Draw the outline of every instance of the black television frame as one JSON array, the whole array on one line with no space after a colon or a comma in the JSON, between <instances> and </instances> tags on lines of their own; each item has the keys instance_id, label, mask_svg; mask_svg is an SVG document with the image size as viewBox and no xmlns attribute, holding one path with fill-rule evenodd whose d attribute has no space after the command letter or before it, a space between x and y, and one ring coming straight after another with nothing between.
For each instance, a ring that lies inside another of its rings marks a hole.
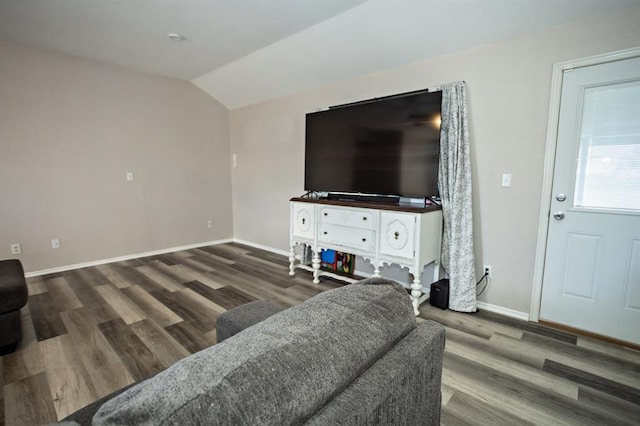
<instances>
[{"instance_id":1,"label":"black television frame","mask_svg":"<svg viewBox=\"0 0 640 426\"><path fill-rule=\"evenodd\" d=\"M400 197L427 199L438 195L438 185L442 91L420 90L341 105L306 114L305 145L305 190L309 193L329 193L329 198L397 203ZM344 149L346 153L340 154L339 149Z\"/></svg>"}]
</instances>

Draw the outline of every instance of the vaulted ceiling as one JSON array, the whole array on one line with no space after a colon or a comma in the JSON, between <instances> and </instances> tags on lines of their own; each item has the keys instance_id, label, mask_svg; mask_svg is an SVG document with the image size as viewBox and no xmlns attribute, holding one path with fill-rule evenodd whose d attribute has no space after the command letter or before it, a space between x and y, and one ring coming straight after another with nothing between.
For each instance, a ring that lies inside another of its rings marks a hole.
<instances>
[{"instance_id":1,"label":"vaulted ceiling","mask_svg":"<svg viewBox=\"0 0 640 426\"><path fill-rule=\"evenodd\" d=\"M229 108L234 108L429 58L452 53L640 3L640 0L54 0L0 0L0 39L116 64L143 71L191 81ZM167 38L170 33L182 34L184 41L176 42Z\"/></svg>"}]
</instances>

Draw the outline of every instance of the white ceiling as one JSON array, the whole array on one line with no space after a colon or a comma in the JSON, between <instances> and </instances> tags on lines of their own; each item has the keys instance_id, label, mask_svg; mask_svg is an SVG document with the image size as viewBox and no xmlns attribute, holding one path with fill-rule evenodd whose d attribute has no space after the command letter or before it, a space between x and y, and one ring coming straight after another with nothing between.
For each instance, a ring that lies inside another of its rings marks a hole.
<instances>
[{"instance_id":1,"label":"white ceiling","mask_svg":"<svg viewBox=\"0 0 640 426\"><path fill-rule=\"evenodd\" d=\"M640 0L0 0L0 39L112 63L139 70L192 81L230 109L437 56L457 52L479 45L558 25L635 4L640 4ZM185 42L172 42L166 36L174 31L187 37Z\"/></svg>"}]
</instances>

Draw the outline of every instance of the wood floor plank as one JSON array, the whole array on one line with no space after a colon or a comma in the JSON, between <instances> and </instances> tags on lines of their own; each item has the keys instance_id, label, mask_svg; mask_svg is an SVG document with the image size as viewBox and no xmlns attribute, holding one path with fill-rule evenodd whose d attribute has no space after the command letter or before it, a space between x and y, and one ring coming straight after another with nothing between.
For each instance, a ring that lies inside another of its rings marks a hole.
<instances>
[{"instance_id":1,"label":"wood floor plank","mask_svg":"<svg viewBox=\"0 0 640 426\"><path fill-rule=\"evenodd\" d=\"M46 293L48 291L45 280L42 276L37 277L31 277L26 280L27 284L28 292L29 295L34 295L42 293Z\"/></svg>"},{"instance_id":2,"label":"wood floor plank","mask_svg":"<svg viewBox=\"0 0 640 426\"><path fill-rule=\"evenodd\" d=\"M259 276L262 274L270 274L271 276L269 280L272 283L282 288L287 289L296 283L288 274L288 269L270 268L266 268L262 265L253 264L242 262L238 262L231 266L232 269L250 276Z\"/></svg>"},{"instance_id":3,"label":"wood floor plank","mask_svg":"<svg viewBox=\"0 0 640 426\"><path fill-rule=\"evenodd\" d=\"M209 252L218 256L232 260L237 259L239 255L240 257L252 251L247 246L231 244L224 244L222 245L218 245L203 247L201 249Z\"/></svg>"},{"instance_id":4,"label":"wood floor plank","mask_svg":"<svg viewBox=\"0 0 640 426\"><path fill-rule=\"evenodd\" d=\"M448 402L456 391L454 389L443 383L441 386L441 390L442 406L446 406Z\"/></svg>"},{"instance_id":5,"label":"wood floor plank","mask_svg":"<svg viewBox=\"0 0 640 426\"><path fill-rule=\"evenodd\" d=\"M91 374L90 378L98 397L105 396L135 381L102 333L97 327L98 323L89 308L81 308L76 310L60 313L76 348L82 363Z\"/></svg>"},{"instance_id":6,"label":"wood floor plank","mask_svg":"<svg viewBox=\"0 0 640 426\"><path fill-rule=\"evenodd\" d=\"M201 333L205 333L214 329L215 325L216 312L203 308L201 304L195 303L183 291L171 293L166 291L160 291L152 292L151 295L186 321L190 323L195 327L200 330Z\"/></svg>"},{"instance_id":7,"label":"wood floor plank","mask_svg":"<svg viewBox=\"0 0 640 426\"><path fill-rule=\"evenodd\" d=\"M472 425L510 426L517 425L525 426L535 424L516 416L508 411L496 406L488 404L472 396L460 391L456 391L443 409L441 417L441 425L445 426Z\"/></svg>"},{"instance_id":8,"label":"wood floor plank","mask_svg":"<svg viewBox=\"0 0 640 426\"><path fill-rule=\"evenodd\" d=\"M78 308L83 306L81 302L68 284L64 277L59 277L46 281L49 293L51 300L58 312L61 312Z\"/></svg>"},{"instance_id":9,"label":"wood floor plank","mask_svg":"<svg viewBox=\"0 0 640 426\"><path fill-rule=\"evenodd\" d=\"M607 424L608 418L600 413L591 409L585 404L563 396L552 394L524 380L518 379L494 369L485 367L458 355L446 352L444 360L443 380L447 385L470 395L474 395L489 404L494 405L505 411L518 412L517 416L529 422L544 424Z\"/></svg>"},{"instance_id":10,"label":"wood floor plank","mask_svg":"<svg viewBox=\"0 0 640 426\"><path fill-rule=\"evenodd\" d=\"M251 262L246 262L244 263L254 265L257 267L262 268L270 273L281 275L288 275L289 269L289 264L288 259L276 254L271 254L274 256L263 256L259 255L260 251L248 253L246 256L250 256ZM281 259L279 261L271 260L272 259L277 258Z\"/></svg>"},{"instance_id":11,"label":"wood floor plank","mask_svg":"<svg viewBox=\"0 0 640 426\"><path fill-rule=\"evenodd\" d=\"M289 260L287 256L283 256L277 253L269 252L268 251L251 248L247 248L249 252L245 255L251 258L258 259L267 263L271 264L285 267L288 272L289 266Z\"/></svg>"},{"instance_id":12,"label":"wood floor plank","mask_svg":"<svg viewBox=\"0 0 640 426\"><path fill-rule=\"evenodd\" d=\"M535 368L503 355L493 349L487 341L447 327L446 347L448 352L458 355L487 367L497 369L516 378L524 380L555 393L577 400L579 388L577 384L558 375Z\"/></svg>"},{"instance_id":13,"label":"wood floor plank","mask_svg":"<svg viewBox=\"0 0 640 426\"><path fill-rule=\"evenodd\" d=\"M165 368L190 354L188 350L186 349L165 330L156 323L150 320L143 320L131 325L131 328L134 332L155 355L160 361Z\"/></svg>"},{"instance_id":14,"label":"wood floor plank","mask_svg":"<svg viewBox=\"0 0 640 426\"><path fill-rule=\"evenodd\" d=\"M268 280L260 277L253 277L239 274L233 275L220 273L216 271L210 273L217 280L231 286L242 289L242 291L258 299L275 301L275 303L286 306L291 306L301 303L300 299L287 293L285 290L276 285L272 285ZM318 284L322 286L324 283Z\"/></svg>"},{"instance_id":15,"label":"wood floor plank","mask_svg":"<svg viewBox=\"0 0 640 426\"><path fill-rule=\"evenodd\" d=\"M609 416L611 420L610 424L621 425L637 425L640 418L640 406L627 401L593 389L588 387L580 387L579 397L578 399L607 416Z\"/></svg>"},{"instance_id":16,"label":"wood floor plank","mask_svg":"<svg viewBox=\"0 0 640 426\"><path fill-rule=\"evenodd\" d=\"M168 265L162 262L158 261L149 261L146 266L152 268L158 272L164 275L178 284L181 285L185 282L190 280L190 278L176 271L174 267L180 265Z\"/></svg>"},{"instance_id":17,"label":"wood floor plank","mask_svg":"<svg viewBox=\"0 0 640 426\"><path fill-rule=\"evenodd\" d=\"M184 260L185 264L190 266L199 271L204 272L209 272L216 269L227 268L232 266L237 262L223 259L222 261L217 261L213 255L207 255L195 254Z\"/></svg>"},{"instance_id":18,"label":"wood floor plank","mask_svg":"<svg viewBox=\"0 0 640 426\"><path fill-rule=\"evenodd\" d=\"M90 374L81 362L79 354L70 335L65 334L39 343L42 347L43 360L53 402L58 418L61 419L96 400L99 396L90 378Z\"/></svg>"},{"instance_id":19,"label":"wood floor plank","mask_svg":"<svg viewBox=\"0 0 640 426\"><path fill-rule=\"evenodd\" d=\"M170 266L171 265L178 264L182 261L178 258L177 258L171 254L161 254L163 255L158 255L146 257L142 259L141 260L146 263L158 261Z\"/></svg>"},{"instance_id":20,"label":"wood floor plank","mask_svg":"<svg viewBox=\"0 0 640 426\"><path fill-rule=\"evenodd\" d=\"M26 305L20 310L21 320L22 334L22 338L18 345L18 349L23 348L32 343L37 341L37 337L29 309Z\"/></svg>"},{"instance_id":21,"label":"wood floor plank","mask_svg":"<svg viewBox=\"0 0 640 426\"><path fill-rule=\"evenodd\" d=\"M150 266L143 266L135 269L148 278L161 286L165 289L172 292L174 291L181 290L183 287L180 282L177 282L170 277L164 274Z\"/></svg>"},{"instance_id":22,"label":"wood floor plank","mask_svg":"<svg viewBox=\"0 0 640 426\"><path fill-rule=\"evenodd\" d=\"M67 273L64 277L70 287L83 306L88 307L100 305L106 302L94 288L98 286L93 285L94 282L88 283L78 274Z\"/></svg>"},{"instance_id":23,"label":"wood floor plank","mask_svg":"<svg viewBox=\"0 0 640 426\"><path fill-rule=\"evenodd\" d=\"M110 284L115 285L111 280L98 269L93 267L84 268L78 269L74 271L85 284L94 287L100 285Z\"/></svg>"},{"instance_id":24,"label":"wood floor plank","mask_svg":"<svg viewBox=\"0 0 640 426\"><path fill-rule=\"evenodd\" d=\"M284 307L289 307L299 303L299 301L287 294L284 290L277 286L274 286L259 280L246 280L245 278L236 276L233 277L229 276L222 276L227 284L237 288L241 288L246 293L258 300L267 300ZM214 271L212 275L216 274Z\"/></svg>"},{"instance_id":25,"label":"wood floor plank","mask_svg":"<svg viewBox=\"0 0 640 426\"><path fill-rule=\"evenodd\" d=\"M547 359L573 367L598 376L608 377L616 382L640 389L640 366L636 363L623 361L613 356L592 351L586 350L576 345L566 344L562 342L532 333L524 332L522 340L525 350L528 348L544 354Z\"/></svg>"},{"instance_id":26,"label":"wood floor plank","mask_svg":"<svg viewBox=\"0 0 640 426\"><path fill-rule=\"evenodd\" d=\"M608 355L628 362L637 363L640 358L640 351L629 348L614 345L608 342L585 336L577 336L577 346Z\"/></svg>"},{"instance_id":27,"label":"wood floor plank","mask_svg":"<svg viewBox=\"0 0 640 426\"><path fill-rule=\"evenodd\" d=\"M170 266L171 270L185 278L183 282L194 281L196 280L213 288L220 288L225 285L219 282L212 276L207 273L203 272L199 272L191 267L190 267L188 263L189 259L186 259L184 264Z\"/></svg>"},{"instance_id":28,"label":"wood floor plank","mask_svg":"<svg viewBox=\"0 0 640 426\"><path fill-rule=\"evenodd\" d=\"M189 288L186 288L180 292L180 293L190 301L199 306L199 307L193 310L201 311L204 316L205 314L207 318L216 322L219 315L227 310L227 309L196 292Z\"/></svg>"},{"instance_id":29,"label":"wood floor plank","mask_svg":"<svg viewBox=\"0 0 640 426\"><path fill-rule=\"evenodd\" d=\"M24 379L29 377L46 371L42 355L42 345L33 343L13 353L2 356L4 380L5 385L12 382Z\"/></svg>"},{"instance_id":30,"label":"wood floor plank","mask_svg":"<svg viewBox=\"0 0 640 426\"><path fill-rule=\"evenodd\" d=\"M140 264L135 266L136 267L118 265L116 267L120 275L126 278L128 282L141 287L147 291L154 291L164 289L163 285L160 284L149 278L142 273L138 269L139 267L143 267L146 265L140 261Z\"/></svg>"},{"instance_id":31,"label":"wood floor plank","mask_svg":"<svg viewBox=\"0 0 640 426\"><path fill-rule=\"evenodd\" d=\"M45 340L67 333L67 331L49 293L48 292L29 296L28 303L32 321L38 341Z\"/></svg>"},{"instance_id":32,"label":"wood floor plank","mask_svg":"<svg viewBox=\"0 0 640 426\"><path fill-rule=\"evenodd\" d=\"M249 302L258 300L243 291L230 286L228 286L215 290L215 297L213 301L226 309L231 309Z\"/></svg>"},{"instance_id":33,"label":"wood floor plank","mask_svg":"<svg viewBox=\"0 0 640 426\"><path fill-rule=\"evenodd\" d=\"M181 317L156 299L143 289L136 285L134 285L121 290L121 291L145 312L148 317L152 319L162 327L165 327L183 321Z\"/></svg>"},{"instance_id":34,"label":"wood floor plank","mask_svg":"<svg viewBox=\"0 0 640 426\"><path fill-rule=\"evenodd\" d=\"M191 251L191 256L198 256L211 259L219 263L222 263L227 265L231 265L237 262L237 259L233 258L234 259L224 258L212 253L206 247L201 248L196 248Z\"/></svg>"},{"instance_id":35,"label":"wood floor plank","mask_svg":"<svg viewBox=\"0 0 640 426\"><path fill-rule=\"evenodd\" d=\"M164 367L162 363L135 333L123 320L119 319L99 324L98 327L124 364L134 380L139 381L147 378L162 370Z\"/></svg>"},{"instance_id":36,"label":"wood floor plank","mask_svg":"<svg viewBox=\"0 0 640 426\"><path fill-rule=\"evenodd\" d=\"M53 403L51 391L48 383L46 373L42 372L5 385L4 390L5 394L4 415L4 419L11 419L11 423L7 422L7 426L27 426L47 424L58 421L58 417Z\"/></svg>"},{"instance_id":37,"label":"wood floor plank","mask_svg":"<svg viewBox=\"0 0 640 426\"><path fill-rule=\"evenodd\" d=\"M480 337L489 338L496 332L516 338L521 338L524 331L505 323L500 323L486 319L478 314L447 311L426 304L421 306L420 310L422 316L437 321L450 327L455 328Z\"/></svg>"},{"instance_id":38,"label":"wood floor plank","mask_svg":"<svg viewBox=\"0 0 640 426\"><path fill-rule=\"evenodd\" d=\"M625 385L603 377L593 374L550 360L546 360L544 365L543 370L552 374L600 391L635 404L640 405L640 389Z\"/></svg>"},{"instance_id":39,"label":"wood floor plank","mask_svg":"<svg viewBox=\"0 0 640 426\"><path fill-rule=\"evenodd\" d=\"M95 287L96 290L110 306L122 319L126 324L130 324L146 318L145 312L137 305L129 299L118 289L110 285L104 285Z\"/></svg>"},{"instance_id":40,"label":"wood floor plank","mask_svg":"<svg viewBox=\"0 0 640 426\"><path fill-rule=\"evenodd\" d=\"M522 340L507 336L500 333L495 333L489 340L490 345L509 358L516 359L521 363L540 369L542 368L546 359L544 353L533 350L527 346L526 342L522 342Z\"/></svg>"},{"instance_id":41,"label":"wood floor plank","mask_svg":"<svg viewBox=\"0 0 640 426\"><path fill-rule=\"evenodd\" d=\"M539 324L508 317L484 310L474 314L481 318L494 324L498 324L519 330L519 334L512 334L507 332L503 329L498 331L502 333L513 337L520 338L522 337L522 332L526 331L560 341L565 343L576 344L577 340L577 335Z\"/></svg>"},{"instance_id":42,"label":"wood floor plank","mask_svg":"<svg viewBox=\"0 0 640 426\"><path fill-rule=\"evenodd\" d=\"M66 273L65 278L69 284L69 285L83 305L91 311L97 323L100 323L112 320L120 317L119 314L114 311L96 289L95 281L89 282L83 281L82 275L76 274L75 275ZM110 284L102 284L105 285L114 285Z\"/></svg>"},{"instance_id":43,"label":"wood floor plank","mask_svg":"<svg viewBox=\"0 0 640 426\"><path fill-rule=\"evenodd\" d=\"M191 353L194 353L204 349L216 343L216 341L212 334L204 333L197 327L187 321L182 322L165 328L166 331L184 347Z\"/></svg>"},{"instance_id":44,"label":"wood floor plank","mask_svg":"<svg viewBox=\"0 0 640 426\"><path fill-rule=\"evenodd\" d=\"M110 280L108 281L118 288L124 288L130 285L135 284L126 277L119 272L118 263L110 264L100 265L95 268Z\"/></svg>"},{"instance_id":45,"label":"wood floor plank","mask_svg":"<svg viewBox=\"0 0 640 426\"><path fill-rule=\"evenodd\" d=\"M196 280L184 283L184 286L196 292L202 296L214 302L217 293L214 291L216 290Z\"/></svg>"}]
</instances>

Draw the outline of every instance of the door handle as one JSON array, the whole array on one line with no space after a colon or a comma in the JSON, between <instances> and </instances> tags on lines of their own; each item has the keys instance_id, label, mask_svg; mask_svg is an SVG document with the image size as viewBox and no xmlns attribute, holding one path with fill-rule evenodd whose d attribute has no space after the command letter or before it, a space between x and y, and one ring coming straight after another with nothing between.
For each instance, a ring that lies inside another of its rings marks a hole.
<instances>
[{"instance_id":1,"label":"door handle","mask_svg":"<svg viewBox=\"0 0 640 426\"><path fill-rule=\"evenodd\" d=\"M564 212L560 211L556 211L558 212L554 212L553 217L557 220L562 220L565 216Z\"/></svg>"},{"instance_id":2,"label":"door handle","mask_svg":"<svg viewBox=\"0 0 640 426\"><path fill-rule=\"evenodd\" d=\"M556 195L556 200L560 202L564 202L566 199L566 194L562 193L560 193Z\"/></svg>"}]
</instances>

